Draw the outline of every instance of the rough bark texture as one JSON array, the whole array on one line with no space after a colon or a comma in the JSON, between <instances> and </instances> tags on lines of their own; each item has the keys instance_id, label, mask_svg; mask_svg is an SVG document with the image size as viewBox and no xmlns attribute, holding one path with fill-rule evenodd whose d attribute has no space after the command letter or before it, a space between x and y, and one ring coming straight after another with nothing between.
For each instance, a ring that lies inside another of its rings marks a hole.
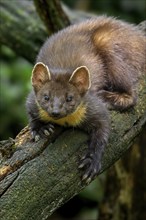
<instances>
[{"instance_id":1,"label":"rough bark texture","mask_svg":"<svg viewBox=\"0 0 146 220\"><path fill-rule=\"evenodd\" d=\"M0 143L0 150L1 154L0 161L0 192L1 196L0 201L0 220L10 220L14 219L19 220L34 220L46 219L50 215L60 206L82 190L86 185L81 183L80 178L81 174L77 168L79 159L82 155L87 145L88 136L80 130L69 129L64 131L60 127L56 128L56 132L51 136L49 140L41 140L37 143L33 143L30 139L30 134L29 129L27 126L14 140L10 139ZM33 62L36 55L47 34L40 20L36 14L32 2L26 1L17 1L11 5L9 1L4 0L0 2L1 9L0 42L5 44L30 61ZM125 151L130 147L146 122L146 76L141 81L141 85L139 91L139 100L137 105L132 111L121 113L111 111L112 127L110 139L103 158L101 172L109 167L122 156Z\"/></svg>"}]
</instances>

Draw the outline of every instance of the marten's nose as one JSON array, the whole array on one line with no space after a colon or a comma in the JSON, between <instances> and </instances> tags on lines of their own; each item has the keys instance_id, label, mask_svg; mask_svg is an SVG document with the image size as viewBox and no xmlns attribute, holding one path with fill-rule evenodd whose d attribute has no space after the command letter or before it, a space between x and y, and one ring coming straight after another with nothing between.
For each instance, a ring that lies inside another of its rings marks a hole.
<instances>
[{"instance_id":1,"label":"marten's nose","mask_svg":"<svg viewBox=\"0 0 146 220\"><path fill-rule=\"evenodd\" d=\"M59 111L55 110L51 113L52 117L56 118L60 116L60 115Z\"/></svg>"}]
</instances>

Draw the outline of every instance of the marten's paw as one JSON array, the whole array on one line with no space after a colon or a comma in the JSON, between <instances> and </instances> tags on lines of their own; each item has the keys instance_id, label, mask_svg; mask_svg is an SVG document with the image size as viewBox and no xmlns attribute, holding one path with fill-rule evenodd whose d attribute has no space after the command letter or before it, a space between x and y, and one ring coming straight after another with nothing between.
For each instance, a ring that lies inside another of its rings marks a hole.
<instances>
[{"instance_id":1,"label":"marten's paw","mask_svg":"<svg viewBox=\"0 0 146 220\"><path fill-rule=\"evenodd\" d=\"M86 170L85 171L82 177L82 181L85 181L86 183L90 183L95 177L98 173L101 167L101 163L96 159L98 158L95 152L93 153L89 152L81 159L80 163L79 168L80 169Z\"/></svg>"},{"instance_id":2,"label":"marten's paw","mask_svg":"<svg viewBox=\"0 0 146 220\"><path fill-rule=\"evenodd\" d=\"M47 137L51 135L54 131L54 125L50 124L43 124L42 126L42 124L39 126L34 126L31 130L32 137L35 142L39 141L41 138Z\"/></svg>"}]
</instances>

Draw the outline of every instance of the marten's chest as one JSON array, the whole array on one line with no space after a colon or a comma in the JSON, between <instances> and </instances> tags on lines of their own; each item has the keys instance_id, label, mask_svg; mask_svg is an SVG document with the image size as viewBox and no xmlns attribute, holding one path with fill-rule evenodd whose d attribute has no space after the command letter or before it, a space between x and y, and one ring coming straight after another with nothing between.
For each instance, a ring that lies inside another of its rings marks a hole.
<instances>
[{"instance_id":1,"label":"marten's chest","mask_svg":"<svg viewBox=\"0 0 146 220\"><path fill-rule=\"evenodd\" d=\"M47 122L53 123L63 126L71 126L75 127L80 125L85 119L86 115L86 106L82 105L80 105L76 110L74 113L70 114L65 117L59 119L55 119L49 116L49 114L44 110L40 107L39 108L39 116L42 121Z\"/></svg>"}]
</instances>

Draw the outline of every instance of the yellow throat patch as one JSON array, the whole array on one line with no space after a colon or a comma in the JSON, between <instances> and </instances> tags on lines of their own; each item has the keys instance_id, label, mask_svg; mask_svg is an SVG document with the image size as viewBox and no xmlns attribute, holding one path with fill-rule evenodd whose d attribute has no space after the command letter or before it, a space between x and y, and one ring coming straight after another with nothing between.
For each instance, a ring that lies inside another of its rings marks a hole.
<instances>
[{"instance_id":1,"label":"yellow throat patch","mask_svg":"<svg viewBox=\"0 0 146 220\"><path fill-rule=\"evenodd\" d=\"M39 111L39 113L40 119L46 122L54 123L62 126L75 126L73 127L77 126L83 122L86 116L86 106L84 104L80 104L77 108L73 113L68 115L65 117L58 119L56 119L56 120L49 116L47 112L44 110L38 105Z\"/></svg>"}]
</instances>

